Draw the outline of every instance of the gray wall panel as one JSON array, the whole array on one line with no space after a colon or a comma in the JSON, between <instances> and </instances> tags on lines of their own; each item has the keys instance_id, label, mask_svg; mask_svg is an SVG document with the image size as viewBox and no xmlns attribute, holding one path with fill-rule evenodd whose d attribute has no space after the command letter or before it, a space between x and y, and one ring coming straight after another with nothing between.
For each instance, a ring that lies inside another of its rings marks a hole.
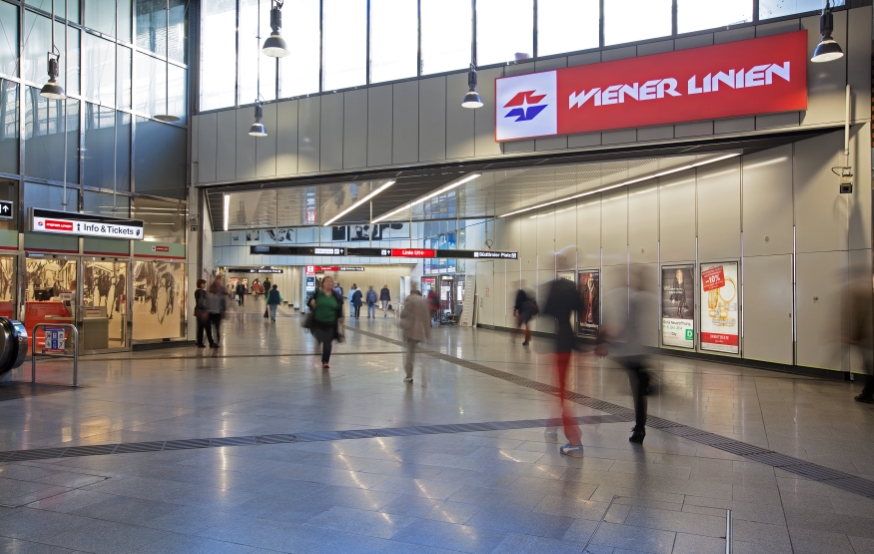
<instances>
[{"instance_id":1,"label":"gray wall panel","mask_svg":"<svg viewBox=\"0 0 874 554\"><path fill-rule=\"evenodd\" d=\"M503 76L500 68L478 71L478 90L483 100L483 107L474 111L475 146L474 151L475 157L497 156L501 154L501 148L499 143L495 142L495 129L494 125L495 107L495 79Z\"/></svg>"},{"instance_id":2,"label":"gray wall panel","mask_svg":"<svg viewBox=\"0 0 874 554\"><path fill-rule=\"evenodd\" d=\"M624 46L626 47L612 48L608 49L601 52L601 61L605 62L630 58L635 57L637 52L636 46Z\"/></svg>"},{"instance_id":3,"label":"gray wall panel","mask_svg":"<svg viewBox=\"0 0 874 554\"><path fill-rule=\"evenodd\" d=\"M553 137L541 139L535 139L535 150L538 151L563 150L567 149L568 141L567 136L561 136L557 137Z\"/></svg>"},{"instance_id":4,"label":"gray wall panel","mask_svg":"<svg viewBox=\"0 0 874 554\"><path fill-rule=\"evenodd\" d=\"M798 253L796 265L797 293L796 297L797 317L796 341L797 363L801 365L840 370L842 366L841 355L841 283L847 282L847 252L819 252L817 253Z\"/></svg>"},{"instance_id":5,"label":"gray wall panel","mask_svg":"<svg viewBox=\"0 0 874 554\"><path fill-rule=\"evenodd\" d=\"M535 152L535 141L531 139L529 140L514 140L502 143L504 153L511 154L516 153Z\"/></svg>"},{"instance_id":6,"label":"gray wall panel","mask_svg":"<svg viewBox=\"0 0 874 554\"><path fill-rule=\"evenodd\" d=\"M680 124L675 125L674 134L675 138L686 138L691 137L713 135L713 121L703 121L701 122L696 122Z\"/></svg>"},{"instance_id":7,"label":"gray wall panel","mask_svg":"<svg viewBox=\"0 0 874 554\"><path fill-rule=\"evenodd\" d=\"M808 252L847 249L847 225L848 195L839 194L837 178L830 169L843 164L843 132L835 132L827 135L817 137L795 143L794 162L794 196L797 252Z\"/></svg>"},{"instance_id":8,"label":"gray wall panel","mask_svg":"<svg viewBox=\"0 0 874 554\"><path fill-rule=\"evenodd\" d=\"M852 106L851 117L858 122L867 120L871 109L871 77L869 72L871 67L872 41L872 6L865 6L853 12L853 16L849 18L847 42L845 51L847 55L848 81L852 90ZM846 19L846 12L840 12ZM836 17L835 23L837 27L838 22Z\"/></svg>"},{"instance_id":9,"label":"gray wall panel","mask_svg":"<svg viewBox=\"0 0 874 554\"><path fill-rule=\"evenodd\" d=\"M362 90L349 91L344 94L344 103L343 114L344 120L343 151L343 168L360 168L367 166L368 90L364 89Z\"/></svg>"},{"instance_id":10,"label":"gray wall panel","mask_svg":"<svg viewBox=\"0 0 874 554\"><path fill-rule=\"evenodd\" d=\"M660 225L660 242L661 262L666 263L695 260L696 214L696 182L694 170L684 172L660 179L659 189Z\"/></svg>"},{"instance_id":11,"label":"gray wall panel","mask_svg":"<svg viewBox=\"0 0 874 554\"><path fill-rule=\"evenodd\" d=\"M592 52L588 53L572 55L567 57L567 63L568 67L593 64L601 62L601 52Z\"/></svg>"},{"instance_id":12,"label":"gray wall panel","mask_svg":"<svg viewBox=\"0 0 874 554\"><path fill-rule=\"evenodd\" d=\"M842 60L831 63L808 63L808 110L801 112L801 123L806 124L816 124L832 122L841 122L845 119L844 114L845 85L847 76L846 64ZM820 40L818 15L801 19L802 27L808 30L808 58L810 57ZM833 36L838 43L843 46L847 44L847 19L845 10L834 14L835 26ZM869 53L871 40L871 21L870 16L867 22ZM870 55L866 61L869 67L867 71L868 87L870 92Z\"/></svg>"},{"instance_id":13,"label":"gray wall panel","mask_svg":"<svg viewBox=\"0 0 874 554\"><path fill-rule=\"evenodd\" d=\"M647 141L674 139L674 125L666 125L664 126L660 126L641 128L637 129L637 140L642 142Z\"/></svg>"},{"instance_id":14,"label":"gray wall panel","mask_svg":"<svg viewBox=\"0 0 874 554\"><path fill-rule=\"evenodd\" d=\"M574 207L563 207L556 210L555 237L555 248L559 251L569 247L574 247L577 252L575 258L579 259L579 254L577 244L577 209Z\"/></svg>"},{"instance_id":15,"label":"gray wall panel","mask_svg":"<svg viewBox=\"0 0 874 554\"><path fill-rule=\"evenodd\" d=\"M265 137L260 137L256 139L256 160L257 164L256 171L258 177L271 177L276 175L277 149L277 114L278 110L276 102L263 106L263 122L267 130L268 135Z\"/></svg>"},{"instance_id":16,"label":"gray wall panel","mask_svg":"<svg viewBox=\"0 0 874 554\"><path fill-rule=\"evenodd\" d=\"M387 165L391 164L392 150L392 85L369 88L368 101L368 139L367 166L374 166Z\"/></svg>"},{"instance_id":17,"label":"gray wall panel","mask_svg":"<svg viewBox=\"0 0 874 554\"><path fill-rule=\"evenodd\" d=\"M717 134L736 133L749 132L755 130L755 117L751 116L749 117L732 118L714 121L714 133Z\"/></svg>"},{"instance_id":18,"label":"gray wall panel","mask_svg":"<svg viewBox=\"0 0 874 554\"><path fill-rule=\"evenodd\" d=\"M519 248L519 254L521 258L521 266L523 272L532 271L536 270L537 264L537 232L536 221L527 216L520 219L519 234L520 239Z\"/></svg>"},{"instance_id":19,"label":"gray wall panel","mask_svg":"<svg viewBox=\"0 0 874 554\"><path fill-rule=\"evenodd\" d=\"M212 182L216 180L217 165L217 114L207 114L195 117L199 121L198 138L198 168L199 182L204 183Z\"/></svg>"},{"instance_id":20,"label":"gray wall panel","mask_svg":"<svg viewBox=\"0 0 874 554\"><path fill-rule=\"evenodd\" d=\"M872 267L872 251L869 247L868 249L854 250L849 250L849 268L854 281L859 276L867 281L868 277L874 274L874 267ZM842 368L857 373L864 373L870 371L864 364L862 354L858 348L849 348L846 344L842 350ZM848 328L849 324L849 314L842 314L842 328ZM871 294L870 289L867 294L863 293L863 302L867 305L871 305L870 299L865 300L864 296ZM868 339L871 340L870 334Z\"/></svg>"},{"instance_id":21,"label":"gray wall panel","mask_svg":"<svg viewBox=\"0 0 874 554\"><path fill-rule=\"evenodd\" d=\"M277 127L276 131L277 137L277 175L290 175L298 172L298 100L278 103Z\"/></svg>"},{"instance_id":22,"label":"gray wall panel","mask_svg":"<svg viewBox=\"0 0 874 554\"><path fill-rule=\"evenodd\" d=\"M792 169L792 144L744 156L742 181L743 191L743 227L744 253L749 256L784 253L791 253L793 240Z\"/></svg>"},{"instance_id":23,"label":"gray wall panel","mask_svg":"<svg viewBox=\"0 0 874 554\"><path fill-rule=\"evenodd\" d=\"M697 215L698 259L704 261L715 261L740 258L741 252L741 162L739 157L697 169Z\"/></svg>"},{"instance_id":24,"label":"gray wall panel","mask_svg":"<svg viewBox=\"0 0 874 554\"><path fill-rule=\"evenodd\" d=\"M790 19L788 20L762 24L755 27L757 38L791 32L799 30L799 19Z\"/></svg>"},{"instance_id":25,"label":"gray wall panel","mask_svg":"<svg viewBox=\"0 0 874 554\"><path fill-rule=\"evenodd\" d=\"M608 131L601 133L601 142L603 145L618 144L632 143L637 140L636 129L625 129L627 130Z\"/></svg>"},{"instance_id":26,"label":"gray wall panel","mask_svg":"<svg viewBox=\"0 0 874 554\"><path fill-rule=\"evenodd\" d=\"M474 156L474 112L480 110L472 110L461 107L461 102L467 89L467 74L453 74L446 77L447 86L446 99L446 155L447 159L469 158Z\"/></svg>"},{"instance_id":27,"label":"gray wall panel","mask_svg":"<svg viewBox=\"0 0 874 554\"><path fill-rule=\"evenodd\" d=\"M535 61L535 71L538 72L560 69L567 67L567 57L559 57L542 60Z\"/></svg>"},{"instance_id":28,"label":"gray wall panel","mask_svg":"<svg viewBox=\"0 0 874 554\"><path fill-rule=\"evenodd\" d=\"M237 115L235 110L230 110L217 113L217 118L216 181L233 181L236 177L236 117Z\"/></svg>"},{"instance_id":29,"label":"gray wall panel","mask_svg":"<svg viewBox=\"0 0 874 554\"><path fill-rule=\"evenodd\" d=\"M629 256L631 263L650 263L658 261L659 219L658 207L659 203L658 188L652 181L650 183L630 189L628 196L628 234Z\"/></svg>"},{"instance_id":30,"label":"gray wall panel","mask_svg":"<svg viewBox=\"0 0 874 554\"><path fill-rule=\"evenodd\" d=\"M320 167L320 155L321 97L300 98L298 115L299 121L298 129L299 137L298 141L299 149L298 170L301 174L318 172Z\"/></svg>"},{"instance_id":31,"label":"gray wall panel","mask_svg":"<svg viewBox=\"0 0 874 554\"><path fill-rule=\"evenodd\" d=\"M568 148L581 148L591 146L600 146L602 138L601 133L587 133L583 134L572 135L568 136Z\"/></svg>"},{"instance_id":32,"label":"gray wall panel","mask_svg":"<svg viewBox=\"0 0 874 554\"><path fill-rule=\"evenodd\" d=\"M320 130L320 159L319 166L322 171L326 171L342 169L343 165L344 105L344 93L322 95Z\"/></svg>"},{"instance_id":33,"label":"gray wall panel","mask_svg":"<svg viewBox=\"0 0 874 554\"><path fill-rule=\"evenodd\" d=\"M793 363L792 307L792 255L782 255L751 257L745 258L743 266L743 320L745 327L743 331L743 357L753 359L788 364Z\"/></svg>"},{"instance_id":34,"label":"gray wall panel","mask_svg":"<svg viewBox=\"0 0 874 554\"><path fill-rule=\"evenodd\" d=\"M701 34L678 38L674 42L674 49L678 51L681 50L696 48L710 46L714 44L714 35L710 33L704 33L706 34Z\"/></svg>"},{"instance_id":35,"label":"gray wall panel","mask_svg":"<svg viewBox=\"0 0 874 554\"><path fill-rule=\"evenodd\" d=\"M627 220L628 216L627 209L627 191L622 190L603 195L601 205L601 220L602 234L601 243L603 251L603 265L626 264L628 259L627 250Z\"/></svg>"},{"instance_id":36,"label":"gray wall panel","mask_svg":"<svg viewBox=\"0 0 874 554\"><path fill-rule=\"evenodd\" d=\"M601 277L601 296L602 324L610 325L624 322L627 313L628 295L628 264L620 265L606 265L602 268Z\"/></svg>"},{"instance_id":37,"label":"gray wall panel","mask_svg":"<svg viewBox=\"0 0 874 554\"><path fill-rule=\"evenodd\" d=\"M658 325L659 317L659 286L658 263L644 264L631 264L628 271L632 277L637 278L637 282L641 288L640 300L641 314L640 321L630 322L635 325L644 345L654 347L659 346L659 329Z\"/></svg>"},{"instance_id":38,"label":"gray wall panel","mask_svg":"<svg viewBox=\"0 0 874 554\"><path fill-rule=\"evenodd\" d=\"M674 50L674 40L666 40L664 41L647 43L638 45L637 48L637 56L643 56L669 52Z\"/></svg>"},{"instance_id":39,"label":"gray wall panel","mask_svg":"<svg viewBox=\"0 0 874 554\"><path fill-rule=\"evenodd\" d=\"M714 33L714 44L719 44L744 40L755 38L755 34L756 30L755 27L743 27L745 28L732 29L724 31L719 31Z\"/></svg>"},{"instance_id":40,"label":"gray wall panel","mask_svg":"<svg viewBox=\"0 0 874 554\"><path fill-rule=\"evenodd\" d=\"M255 177L256 155L256 138L249 136L248 131L254 120L254 109L249 107L236 110L236 117L237 121L236 130L236 180L251 179Z\"/></svg>"},{"instance_id":41,"label":"gray wall panel","mask_svg":"<svg viewBox=\"0 0 874 554\"><path fill-rule=\"evenodd\" d=\"M800 117L800 112L788 112L782 113L756 116L756 130L764 130L785 127L795 127L799 125Z\"/></svg>"},{"instance_id":42,"label":"gray wall panel","mask_svg":"<svg viewBox=\"0 0 874 554\"><path fill-rule=\"evenodd\" d=\"M601 259L601 203L599 197L585 201L579 201L576 212L577 218L576 227L577 231L578 261L580 268L594 269L600 267Z\"/></svg>"},{"instance_id":43,"label":"gray wall panel","mask_svg":"<svg viewBox=\"0 0 874 554\"><path fill-rule=\"evenodd\" d=\"M872 174L870 151L871 123L867 123L851 130L851 155L850 162L853 166L856 177L853 192L849 199L849 248L854 249L870 249L872 242L872 189L868 185L869 181L864 177Z\"/></svg>"},{"instance_id":44,"label":"gray wall panel","mask_svg":"<svg viewBox=\"0 0 874 554\"><path fill-rule=\"evenodd\" d=\"M412 163L418 161L419 149L418 139L419 135L419 81L408 81L393 85L393 133L392 138L393 144L392 163L401 164Z\"/></svg>"},{"instance_id":45,"label":"gray wall panel","mask_svg":"<svg viewBox=\"0 0 874 554\"><path fill-rule=\"evenodd\" d=\"M438 161L446 159L446 102L447 98L446 91L446 76L428 79L424 79L419 82L419 106L418 110L419 120L419 161Z\"/></svg>"}]
</instances>

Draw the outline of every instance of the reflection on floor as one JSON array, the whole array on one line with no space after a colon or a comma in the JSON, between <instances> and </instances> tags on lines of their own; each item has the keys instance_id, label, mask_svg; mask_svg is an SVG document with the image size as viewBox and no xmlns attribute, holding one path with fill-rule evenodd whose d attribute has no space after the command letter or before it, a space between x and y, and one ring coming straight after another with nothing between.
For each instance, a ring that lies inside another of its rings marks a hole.
<instances>
[{"instance_id":1,"label":"reflection on floor","mask_svg":"<svg viewBox=\"0 0 874 554\"><path fill-rule=\"evenodd\" d=\"M642 448L627 443L630 424L592 407L576 404L576 415L583 418L584 459L560 457L557 442L540 427L500 429L500 422L550 418L556 398L520 382L552 383L550 364L538 341L528 350L497 331L436 327L428 346L436 354L419 356L413 385L403 383L401 347L385 340L399 338L393 319L357 320L327 372L315 364L313 337L303 333L297 317L284 307L275 325L259 316L264 303L249 302L226 319L220 350L190 348L84 357L80 367L81 389L0 403L0 451L55 448L73 456L76 446L159 442L163 450L0 463L0 504L14 507L0 509L0 550L46 552L454 552L725 553L726 510L731 509L733 553L874 552L874 500L657 429L650 429ZM655 360L662 391L649 405L654 416L867 479L874 478L871 437L874 408L851 401L859 385L818 380L740 367L664 357ZM581 395L630 408L627 377L612 361L576 356L572 386ZM296 435L331 439L202 448L171 440ZM63 383L70 373L64 361L40 365L40 380ZM396 436L355 430L398 428L433 430ZM492 422L493 430L471 430L477 422Z\"/></svg>"}]
</instances>

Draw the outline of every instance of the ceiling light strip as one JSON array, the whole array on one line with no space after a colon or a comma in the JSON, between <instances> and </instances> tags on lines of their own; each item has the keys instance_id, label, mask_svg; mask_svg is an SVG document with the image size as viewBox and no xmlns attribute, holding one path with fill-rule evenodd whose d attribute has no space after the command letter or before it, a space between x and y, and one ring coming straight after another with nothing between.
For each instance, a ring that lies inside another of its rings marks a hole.
<instances>
[{"instance_id":1,"label":"ceiling light strip","mask_svg":"<svg viewBox=\"0 0 874 554\"><path fill-rule=\"evenodd\" d=\"M373 223L377 223L407 209L408 209L460 186L481 176L481 173L474 173L464 177L441 188L434 192L428 194L398 208L373 220Z\"/></svg>"},{"instance_id":2,"label":"ceiling light strip","mask_svg":"<svg viewBox=\"0 0 874 554\"><path fill-rule=\"evenodd\" d=\"M668 170L629 180L616 184L588 191L578 194L510 212L499 216L503 218L539 209L553 205L604 192L614 189L677 173L691 169L715 163L724 160L740 156L742 152L736 152L714 158Z\"/></svg>"},{"instance_id":3,"label":"ceiling light strip","mask_svg":"<svg viewBox=\"0 0 874 554\"><path fill-rule=\"evenodd\" d=\"M395 179L386 183L357 202L345 210L341 212L322 225L327 226L357 208L396 183Z\"/></svg>"},{"instance_id":4,"label":"ceiling light strip","mask_svg":"<svg viewBox=\"0 0 874 554\"><path fill-rule=\"evenodd\" d=\"M230 194L223 194L223 230L228 232L229 222L230 200Z\"/></svg>"}]
</instances>

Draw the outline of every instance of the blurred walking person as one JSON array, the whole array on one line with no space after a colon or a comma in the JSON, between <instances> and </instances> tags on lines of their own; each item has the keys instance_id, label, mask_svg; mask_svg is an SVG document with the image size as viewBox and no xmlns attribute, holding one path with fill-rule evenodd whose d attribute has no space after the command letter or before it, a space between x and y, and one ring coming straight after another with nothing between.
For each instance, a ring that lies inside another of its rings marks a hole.
<instances>
[{"instance_id":1,"label":"blurred walking person","mask_svg":"<svg viewBox=\"0 0 874 554\"><path fill-rule=\"evenodd\" d=\"M343 309L343 297L334 291L334 283L332 277L324 277L321 288L316 290L308 305L313 313L311 333L322 346L321 362L323 369L329 369L329 365L333 341L342 341Z\"/></svg>"},{"instance_id":2,"label":"blurred walking person","mask_svg":"<svg viewBox=\"0 0 874 554\"><path fill-rule=\"evenodd\" d=\"M211 331L209 294L205 289L206 283L206 279L198 279L197 284L197 289L194 294L195 300L195 304L194 313L196 320L197 329L196 334L196 346L199 348L205 348L204 339L204 334L210 347L216 347Z\"/></svg>"},{"instance_id":3,"label":"blurred walking person","mask_svg":"<svg viewBox=\"0 0 874 554\"><path fill-rule=\"evenodd\" d=\"M576 340L570 316L575 312L579 314L582 309L581 297L575 283L567 279L559 278L547 284L548 290L548 297L542 313L556 319L556 328L554 348L554 365L558 383L561 420L568 443L560 448L561 454L573 457L583 457L583 447L581 441L581 432L566 402L568 374L573 350L576 346ZM557 256L563 260L564 256L560 252ZM563 263L558 266L567 265Z\"/></svg>"},{"instance_id":4,"label":"blurred walking person","mask_svg":"<svg viewBox=\"0 0 874 554\"><path fill-rule=\"evenodd\" d=\"M279 291L277 285L273 285L267 296L267 304L269 311L271 322L276 323L276 318L278 306L282 304L282 298Z\"/></svg>"},{"instance_id":5,"label":"blurred walking person","mask_svg":"<svg viewBox=\"0 0 874 554\"><path fill-rule=\"evenodd\" d=\"M370 286L366 295L367 309L367 319L374 318L375 320L376 310L377 295L373 287L373 286Z\"/></svg>"},{"instance_id":6,"label":"blurred walking person","mask_svg":"<svg viewBox=\"0 0 874 554\"><path fill-rule=\"evenodd\" d=\"M866 275L862 270L854 269L852 279L844 296L846 304L844 312L849 315L848 324L843 338L843 342L857 347L862 359L865 376L865 383L862 392L853 399L859 402L874 404L874 356L872 340L872 283L870 274Z\"/></svg>"},{"instance_id":7,"label":"blurred walking person","mask_svg":"<svg viewBox=\"0 0 874 554\"><path fill-rule=\"evenodd\" d=\"M382 289L381 289L379 297L382 306L382 310L384 313L384 317L387 317L387 312L391 299L390 291L386 283Z\"/></svg>"},{"instance_id":8,"label":"blurred walking person","mask_svg":"<svg viewBox=\"0 0 874 554\"><path fill-rule=\"evenodd\" d=\"M362 301L363 295L360 289L353 285L353 291L350 296L350 302L354 309L354 316L356 319L360 319L360 310L362 305Z\"/></svg>"},{"instance_id":9,"label":"blurred walking person","mask_svg":"<svg viewBox=\"0 0 874 554\"><path fill-rule=\"evenodd\" d=\"M208 291L208 296L210 308L209 322L213 328L213 337L214 341L211 346L215 348L219 347L221 342L221 324L227 307L228 295L227 290L222 281L221 277L217 276L211 285Z\"/></svg>"},{"instance_id":10,"label":"blurred walking person","mask_svg":"<svg viewBox=\"0 0 874 554\"><path fill-rule=\"evenodd\" d=\"M415 353L418 343L426 340L430 337L431 323L428 305L415 284L411 284L411 295L404 301L404 307L400 317L400 324L407 347L404 359L405 378L404 382L413 383L413 372Z\"/></svg>"},{"instance_id":11,"label":"blurred walking person","mask_svg":"<svg viewBox=\"0 0 874 554\"><path fill-rule=\"evenodd\" d=\"M529 345L531 340L530 321L539 311L536 301L534 299L534 295L524 289L524 282L521 282L516 295L513 314L516 318L516 327L511 334L512 340L515 344L516 337L521 331L521 329L524 325L524 339L523 346Z\"/></svg>"},{"instance_id":12,"label":"blurred walking person","mask_svg":"<svg viewBox=\"0 0 874 554\"><path fill-rule=\"evenodd\" d=\"M235 292L238 298L238 304L243 307L244 304L244 297L246 290L246 288L241 281L238 281L237 286L236 284Z\"/></svg>"}]
</instances>

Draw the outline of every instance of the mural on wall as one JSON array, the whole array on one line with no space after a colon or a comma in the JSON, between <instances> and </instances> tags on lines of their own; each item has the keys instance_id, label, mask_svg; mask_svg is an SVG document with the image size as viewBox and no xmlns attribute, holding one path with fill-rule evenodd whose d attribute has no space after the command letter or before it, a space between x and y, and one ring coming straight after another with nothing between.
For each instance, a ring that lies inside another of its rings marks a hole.
<instances>
[{"instance_id":1,"label":"mural on wall","mask_svg":"<svg viewBox=\"0 0 874 554\"><path fill-rule=\"evenodd\" d=\"M694 349L694 270L692 265L676 267L662 267L662 343L666 345Z\"/></svg>"},{"instance_id":2,"label":"mural on wall","mask_svg":"<svg viewBox=\"0 0 874 554\"><path fill-rule=\"evenodd\" d=\"M57 259L48 260L28 258L26 265L26 300L31 301L48 301L53 298L58 298L63 293L68 293L75 291L76 279L76 262L71 260Z\"/></svg>"},{"instance_id":3,"label":"mural on wall","mask_svg":"<svg viewBox=\"0 0 874 554\"><path fill-rule=\"evenodd\" d=\"M409 223L393 223L389 224L379 224L373 226L373 235L371 238L371 225L336 226L332 227L332 241L373 241L396 239L409 238L410 234Z\"/></svg>"},{"instance_id":4,"label":"mural on wall","mask_svg":"<svg viewBox=\"0 0 874 554\"><path fill-rule=\"evenodd\" d=\"M184 277L184 263L159 260L145 260L134 263L133 340L142 340L164 338L176 338L184 336L182 324L185 318Z\"/></svg>"}]
</instances>

